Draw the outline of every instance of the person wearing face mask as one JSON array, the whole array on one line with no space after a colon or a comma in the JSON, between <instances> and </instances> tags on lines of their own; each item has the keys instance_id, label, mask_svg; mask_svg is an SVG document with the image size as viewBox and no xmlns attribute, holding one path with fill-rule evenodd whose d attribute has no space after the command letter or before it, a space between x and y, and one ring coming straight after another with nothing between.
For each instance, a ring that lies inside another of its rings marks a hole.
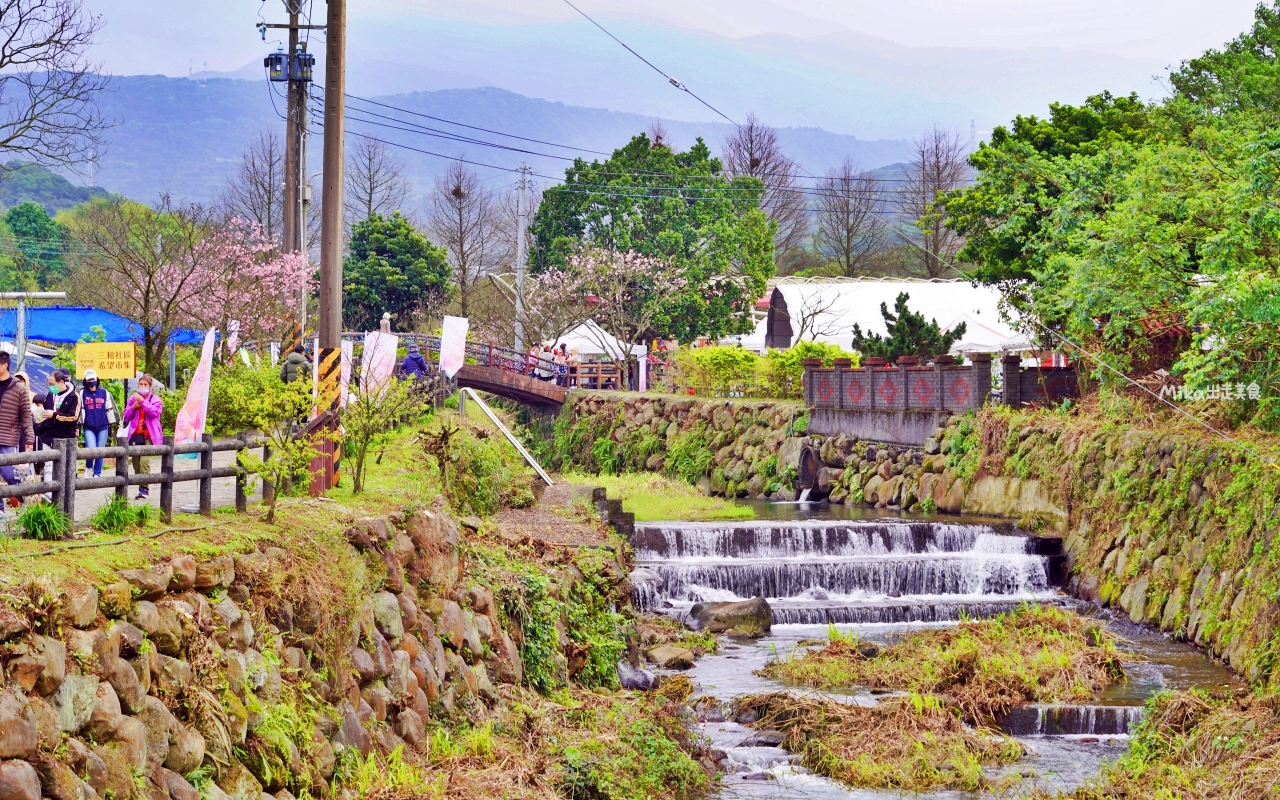
<instances>
[{"instance_id":1,"label":"person wearing face mask","mask_svg":"<svg viewBox=\"0 0 1280 800\"><path fill-rule=\"evenodd\" d=\"M69 371L57 368L50 376L49 391L44 400L43 404L46 411L46 418L41 424L39 433L42 444L46 447L52 447L55 439L78 438L79 398L72 385Z\"/></svg>"},{"instance_id":2,"label":"person wearing face mask","mask_svg":"<svg viewBox=\"0 0 1280 800\"><path fill-rule=\"evenodd\" d=\"M10 375L10 353L0 351L0 453L13 453L32 449L34 438L30 399L25 390L25 384ZM7 484L12 485L20 482L20 478L16 475L12 466L0 467L0 478Z\"/></svg>"},{"instance_id":3,"label":"person wearing face mask","mask_svg":"<svg viewBox=\"0 0 1280 800\"><path fill-rule=\"evenodd\" d=\"M90 369L85 372L83 385L80 394L81 423L86 447L90 448L110 446L110 429L118 423L118 414L114 399L110 392L100 384L95 370ZM101 477L102 471L103 459L98 458L86 461L86 468L92 471L92 477Z\"/></svg>"},{"instance_id":4,"label":"person wearing face mask","mask_svg":"<svg viewBox=\"0 0 1280 800\"><path fill-rule=\"evenodd\" d=\"M126 427L126 435L129 446L163 444L163 438L161 429L162 401L158 395L153 393L153 378L148 374L144 374L138 379L136 392L128 399L123 416ZM132 466L134 474L143 474L150 473L150 459L144 456L132 456ZM149 495L149 488L144 485L139 487L136 500L146 500Z\"/></svg>"}]
</instances>

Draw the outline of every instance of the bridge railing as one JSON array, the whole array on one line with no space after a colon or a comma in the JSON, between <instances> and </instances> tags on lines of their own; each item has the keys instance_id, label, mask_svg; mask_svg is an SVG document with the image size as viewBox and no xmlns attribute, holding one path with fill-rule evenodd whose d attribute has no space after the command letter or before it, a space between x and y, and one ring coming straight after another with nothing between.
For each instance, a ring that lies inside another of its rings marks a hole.
<instances>
[{"instance_id":1,"label":"bridge railing","mask_svg":"<svg viewBox=\"0 0 1280 800\"><path fill-rule=\"evenodd\" d=\"M490 344L467 341L465 353L467 358L478 365L498 368L507 371L522 374L527 373L527 360L525 354L512 348ZM400 339L411 341L417 344L425 357L438 356L440 348L440 336L403 333L397 335ZM343 337L358 341L362 334L348 331Z\"/></svg>"}]
</instances>

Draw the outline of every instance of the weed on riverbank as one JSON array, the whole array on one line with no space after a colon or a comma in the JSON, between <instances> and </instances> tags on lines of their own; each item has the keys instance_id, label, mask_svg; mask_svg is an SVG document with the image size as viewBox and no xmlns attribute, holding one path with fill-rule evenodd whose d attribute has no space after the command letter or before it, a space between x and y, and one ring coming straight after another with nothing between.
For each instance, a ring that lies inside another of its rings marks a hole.
<instances>
[{"instance_id":1,"label":"weed on riverbank","mask_svg":"<svg viewBox=\"0 0 1280 800\"><path fill-rule=\"evenodd\" d=\"M1103 687L1125 677L1123 661L1113 636L1099 623L1059 607L1027 606L987 619L963 622L953 628L917 632L884 649L833 633L830 643L820 650L771 662L760 673L768 677L817 688L861 686L939 695L945 704L957 708L970 724L993 726L997 717L1017 705L1040 702L1077 702L1087 700Z\"/></svg>"},{"instance_id":2,"label":"weed on riverbank","mask_svg":"<svg viewBox=\"0 0 1280 800\"><path fill-rule=\"evenodd\" d=\"M1193 798L1250 799L1280 797L1280 698L1274 695L1263 698L1246 696L1214 697L1200 691L1159 694L1148 703L1147 716L1134 733L1125 756L1105 768L1099 777L1068 795L1073 800ZM1047 796L1036 796L1038 800L1049 800Z\"/></svg>"},{"instance_id":3,"label":"weed on riverbank","mask_svg":"<svg viewBox=\"0 0 1280 800\"><path fill-rule=\"evenodd\" d=\"M800 697L783 691L746 697L736 704L739 713L749 708L758 715L757 729L776 729L786 735L783 747L801 756L801 766L855 787L894 789L917 792L941 788L973 791L996 788L983 769L1015 763L1025 751L1013 738L969 729L952 709L944 706L937 696L915 694L891 698L873 707L861 707L813 697Z\"/></svg>"},{"instance_id":4,"label":"weed on riverbank","mask_svg":"<svg viewBox=\"0 0 1280 800\"><path fill-rule=\"evenodd\" d=\"M578 473L566 473L561 478L568 482L605 487L609 497L622 499L625 512L635 513L637 522L664 520L733 520L753 518L754 512L751 508L737 505L722 498L706 496L689 484L651 473L628 473L620 475L594 475Z\"/></svg>"}]
</instances>

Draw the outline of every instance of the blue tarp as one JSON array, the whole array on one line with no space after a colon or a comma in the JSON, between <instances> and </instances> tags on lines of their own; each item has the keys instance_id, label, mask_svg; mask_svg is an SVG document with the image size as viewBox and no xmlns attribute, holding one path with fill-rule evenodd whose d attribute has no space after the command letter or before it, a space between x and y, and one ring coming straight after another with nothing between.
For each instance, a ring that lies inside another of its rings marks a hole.
<instances>
[{"instance_id":1,"label":"blue tarp","mask_svg":"<svg viewBox=\"0 0 1280 800\"><path fill-rule=\"evenodd\" d=\"M137 323L107 311L91 307L65 307L56 305L51 306L27 307L26 312L26 330L28 340L64 344L75 344L95 326L101 326L106 332L106 342L142 341L142 329ZM0 309L0 338L12 340L16 337L16 307ZM177 344L202 344L204 339L204 331L179 328L171 337L171 341Z\"/></svg>"}]
</instances>

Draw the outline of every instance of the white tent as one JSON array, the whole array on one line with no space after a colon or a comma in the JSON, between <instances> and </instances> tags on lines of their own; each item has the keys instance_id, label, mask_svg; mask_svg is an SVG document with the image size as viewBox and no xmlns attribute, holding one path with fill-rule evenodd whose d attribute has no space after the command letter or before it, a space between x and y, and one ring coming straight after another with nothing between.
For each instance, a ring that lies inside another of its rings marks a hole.
<instances>
[{"instance_id":1,"label":"white tent","mask_svg":"<svg viewBox=\"0 0 1280 800\"><path fill-rule=\"evenodd\" d=\"M627 345L601 328L592 320L588 320L566 333L560 336L552 345L564 344L571 350L576 348L581 357L606 356L620 358L627 353L640 357L647 353L647 347L642 344Z\"/></svg>"},{"instance_id":2,"label":"white tent","mask_svg":"<svg viewBox=\"0 0 1280 800\"><path fill-rule=\"evenodd\" d=\"M843 279L806 279L784 278L778 280L770 300L770 309L765 325L766 338L776 346L789 339L789 343L804 340L826 341L851 348L853 324L859 325L863 333L888 334L881 311L882 302L891 312L900 292L908 294L907 306L910 310L938 323L944 332L963 322L966 326L965 335L952 346L952 352L974 352L1024 349L1031 346L1027 336L1016 331L1000 315L998 290L984 286L975 286L964 280L865 278Z\"/></svg>"}]
</instances>

